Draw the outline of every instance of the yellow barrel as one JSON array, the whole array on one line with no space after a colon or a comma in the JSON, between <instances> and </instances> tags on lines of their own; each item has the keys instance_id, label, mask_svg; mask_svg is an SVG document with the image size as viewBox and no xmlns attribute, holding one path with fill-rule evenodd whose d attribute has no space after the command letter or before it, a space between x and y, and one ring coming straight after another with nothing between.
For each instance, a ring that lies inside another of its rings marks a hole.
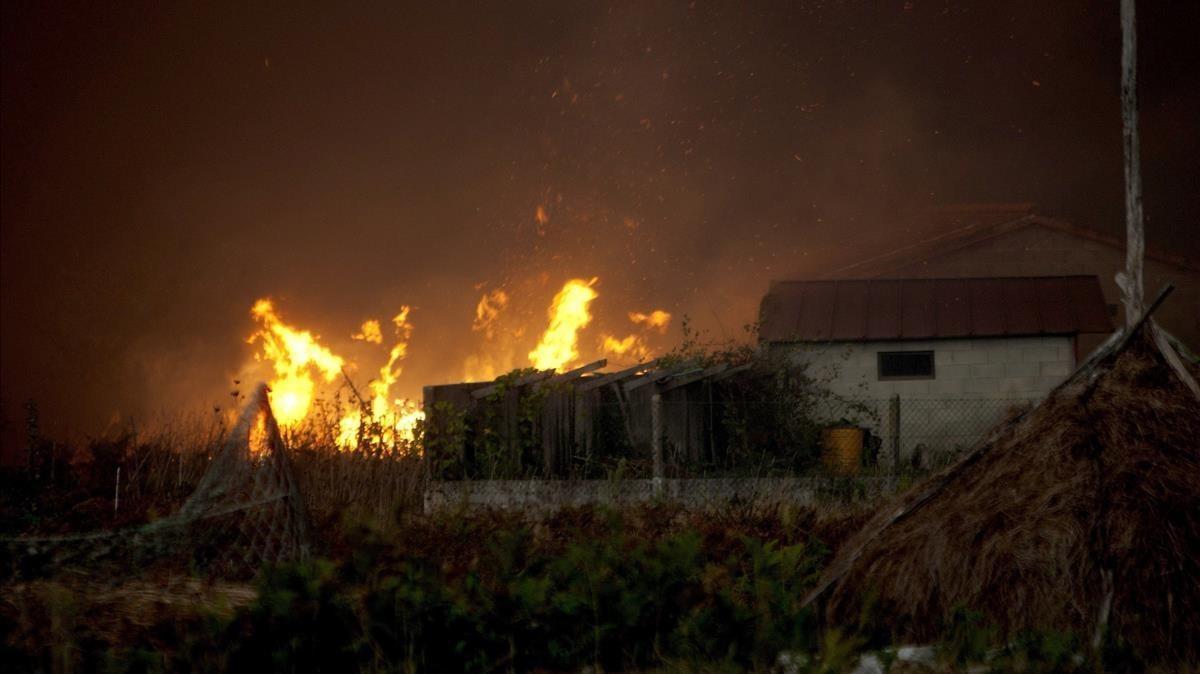
<instances>
[{"instance_id":1,"label":"yellow barrel","mask_svg":"<svg viewBox=\"0 0 1200 674\"><path fill-rule=\"evenodd\" d=\"M864 444L864 433L861 428L850 426L839 426L822 429L822 462L830 472L839 475L858 475Z\"/></svg>"}]
</instances>

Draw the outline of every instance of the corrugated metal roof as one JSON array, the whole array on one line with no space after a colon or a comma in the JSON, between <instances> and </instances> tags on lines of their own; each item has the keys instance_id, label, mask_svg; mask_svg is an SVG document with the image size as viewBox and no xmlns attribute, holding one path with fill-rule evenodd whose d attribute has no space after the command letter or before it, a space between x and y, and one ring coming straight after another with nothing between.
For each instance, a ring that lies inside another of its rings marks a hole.
<instances>
[{"instance_id":1,"label":"corrugated metal roof","mask_svg":"<svg viewBox=\"0 0 1200 674\"><path fill-rule=\"evenodd\" d=\"M759 333L762 341L853 341L1105 333L1113 329L1096 276L1065 276L1059 277L959 278L943 279L888 279L773 282L761 305Z\"/></svg>"}]
</instances>

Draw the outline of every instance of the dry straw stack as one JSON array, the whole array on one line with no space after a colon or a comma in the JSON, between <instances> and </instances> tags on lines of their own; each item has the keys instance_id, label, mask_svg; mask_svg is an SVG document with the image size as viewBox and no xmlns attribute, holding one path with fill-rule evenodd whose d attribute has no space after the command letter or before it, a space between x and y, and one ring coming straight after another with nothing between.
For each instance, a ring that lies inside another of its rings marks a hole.
<instances>
[{"instance_id":1,"label":"dry straw stack","mask_svg":"<svg viewBox=\"0 0 1200 674\"><path fill-rule=\"evenodd\" d=\"M1068 631L1097 640L1106 631L1148 655L1193 661L1200 657L1200 402L1163 355L1153 322L1142 322L1106 354L1087 363L1034 410L999 427L986 442L954 466L897 499L842 547L822 582L807 600L822 599L831 625L855 621L865 596L873 596L899 638L931 640L956 606L979 611L1009 635L1026 628ZM1184 366L1194 379L1198 369L1194 362Z\"/></svg>"}]
</instances>

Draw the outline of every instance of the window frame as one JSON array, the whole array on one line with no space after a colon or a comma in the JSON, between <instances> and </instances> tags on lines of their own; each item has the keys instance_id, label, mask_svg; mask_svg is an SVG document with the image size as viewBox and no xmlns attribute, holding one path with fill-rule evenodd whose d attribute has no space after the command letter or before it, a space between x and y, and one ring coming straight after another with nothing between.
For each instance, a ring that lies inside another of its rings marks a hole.
<instances>
[{"instance_id":1,"label":"window frame","mask_svg":"<svg viewBox=\"0 0 1200 674\"><path fill-rule=\"evenodd\" d=\"M916 350L882 351L877 351L877 381L906 381L929 380L936 379L936 363L934 350ZM883 365L884 357L895 355L926 355L929 359L929 375L923 375L884 376L883 372Z\"/></svg>"}]
</instances>

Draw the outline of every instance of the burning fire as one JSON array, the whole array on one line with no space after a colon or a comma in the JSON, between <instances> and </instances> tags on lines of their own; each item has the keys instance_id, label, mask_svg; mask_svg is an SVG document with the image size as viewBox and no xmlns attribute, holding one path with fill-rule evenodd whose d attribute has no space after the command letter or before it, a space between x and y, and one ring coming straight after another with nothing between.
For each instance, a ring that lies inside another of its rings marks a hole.
<instances>
[{"instance_id":1,"label":"burning fire","mask_svg":"<svg viewBox=\"0 0 1200 674\"><path fill-rule=\"evenodd\" d=\"M652 353L644 337L637 334L630 334L622 338L611 335L604 335L601 347L603 352L619 363L634 363L648 361ZM632 312L628 314L629 321L646 330L652 330L660 334L665 334L670 324L671 314L662 310L654 310L649 313Z\"/></svg>"},{"instance_id":2,"label":"burning fire","mask_svg":"<svg viewBox=\"0 0 1200 674\"><path fill-rule=\"evenodd\" d=\"M613 365L646 361L654 354L647 337L652 333L666 334L672 317L669 312L659 309L643 312L629 312L627 316L637 329L627 336L601 334L595 342L581 341L585 330L592 322L591 303L600 296L594 287L598 279L585 280L577 278L566 281L547 309L548 324L532 352L519 341L527 331L524 325L505 324L504 317L512 315L513 294L499 288L483 294L476 305L473 331L484 334L482 352L467 357L463 375L467 381L488 381L520 365L525 357L534 368L561 370L571 367L590 355L608 357ZM594 344L590 354L580 344Z\"/></svg>"},{"instance_id":3,"label":"burning fire","mask_svg":"<svg viewBox=\"0 0 1200 674\"><path fill-rule=\"evenodd\" d=\"M632 334L620 339L610 335L604 335L601 349L607 354L616 357L617 361L622 362L626 360L641 362L649 359L649 349L645 343L644 339L637 335Z\"/></svg>"},{"instance_id":4,"label":"burning fire","mask_svg":"<svg viewBox=\"0 0 1200 674\"><path fill-rule=\"evenodd\" d=\"M276 376L270 382L272 408L280 426L293 426L303 421L310 412L318 383L314 375L330 383L343 371L346 361L318 342L318 338L308 331L296 328L283 322L269 299L259 299L250 313L261 326L248 340L248 344L260 343L260 350L255 355L256 360L270 362ZM377 378L368 383L371 396L368 412L374 422L380 425L380 440L386 443L413 438L417 422L424 418L423 412L415 402L402 399L389 399L389 393L402 371L401 362L405 358L413 327L408 318L411 308L405 305L392 320L397 340ZM344 448L358 445L364 410L352 409L339 419L337 443ZM368 320L362 324L361 331L351 338L375 344L382 344L382 330L378 320Z\"/></svg>"},{"instance_id":5,"label":"burning fire","mask_svg":"<svg viewBox=\"0 0 1200 674\"><path fill-rule=\"evenodd\" d=\"M414 402L403 399L389 400L390 387L396 382L402 371L400 363L407 355L408 342L414 327L407 319L412 307L402 306L400 311L393 319L397 341L390 351L387 363L380 369L378 377L370 382L369 387L372 394L370 405L370 416L381 425L381 441L390 444L396 439L412 440L417 422L424 418L424 413ZM352 447L358 444L362 420L362 410L354 410L344 416L339 423L338 445L345 447ZM378 321L368 321L363 324L373 323L378 326Z\"/></svg>"},{"instance_id":6,"label":"burning fire","mask_svg":"<svg viewBox=\"0 0 1200 674\"><path fill-rule=\"evenodd\" d=\"M359 333L352 335L352 339L375 344L382 344L383 339L381 326L378 320L371 319L363 322Z\"/></svg>"},{"instance_id":7,"label":"burning fire","mask_svg":"<svg viewBox=\"0 0 1200 674\"><path fill-rule=\"evenodd\" d=\"M549 311L550 322L536 348L527 355L535 368L558 370L578 360L578 333L590 323L592 317L589 311L589 304L599 295L591 286L599 279L593 278L589 281L575 279L569 280L554 298Z\"/></svg>"},{"instance_id":8,"label":"burning fire","mask_svg":"<svg viewBox=\"0 0 1200 674\"><path fill-rule=\"evenodd\" d=\"M276 377L270 382L272 409L280 425L295 425L307 416L314 397L315 383L312 377L313 370L328 383L333 381L342 371L344 360L319 344L310 332L291 327L281 321L271 301L264 298L254 304L250 314L261 324L261 328L249 337L248 343L260 342L260 353L254 354L257 361L271 361Z\"/></svg>"},{"instance_id":9,"label":"burning fire","mask_svg":"<svg viewBox=\"0 0 1200 674\"><path fill-rule=\"evenodd\" d=\"M501 313L508 304L509 298L507 293L501 289L496 289L483 295L476 307L475 319L472 325L472 331L483 332L487 340L493 339L495 332L495 323Z\"/></svg>"},{"instance_id":10,"label":"burning fire","mask_svg":"<svg viewBox=\"0 0 1200 674\"><path fill-rule=\"evenodd\" d=\"M672 317L670 313L662 310L654 310L648 314L637 312L630 312L628 316L631 322L646 328L655 330L660 334L665 334L669 326Z\"/></svg>"},{"instance_id":11,"label":"burning fire","mask_svg":"<svg viewBox=\"0 0 1200 674\"><path fill-rule=\"evenodd\" d=\"M548 324L531 352L521 338L529 333L524 325L505 325L500 318L510 321L512 294L498 287L483 294L476 307L471 330L483 334L486 351L467 360L468 380L488 381L520 364L521 354L526 353L530 364L540 370L565 370L580 362L581 333L593 322L590 304L600 296L594 287L598 278L568 280L554 297L547 311ZM274 377L269 383L272 408L281 427L295 426L309 417L319 387L330 385L348 366L348 361L323 344L312 332L284 323L270 299L263 298L254 303L251 313L258 326L247 342L259 346L254 359L271 365ZM414 327L410 319L411 307L403 305L390 322L394 339L387 358L355 406L338 412L336 442L343 448L357 447L364 438L386 444L412 440L424 414L418 402L394 397L392 391L402 373ZM645 361L653 354L646 337L651 333L666 334L672 315L658 308L647 313L631 312L626 315L638 329L624 337L602 334L592 348L616 361ZM369 318L349 337L354 341L381 346L385 344L384 322Z\"/></svg>"}]
</instances>

